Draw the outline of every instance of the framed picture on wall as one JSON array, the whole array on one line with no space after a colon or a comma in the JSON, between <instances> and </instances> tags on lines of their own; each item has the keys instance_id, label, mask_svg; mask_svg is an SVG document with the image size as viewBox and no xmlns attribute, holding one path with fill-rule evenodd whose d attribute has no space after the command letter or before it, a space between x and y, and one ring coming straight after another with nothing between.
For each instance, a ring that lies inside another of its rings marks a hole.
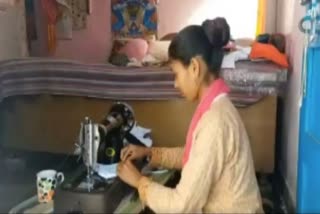
<instances>
[{"instance_id":1,"label":"framed picture on wall","mask_svg":"<svg viewBox=\"0 0 320 214\"><path fill-rule=\"evenodd\" d=\"M114 38L129 38L144 37L148 36L157 35L158 21L157 4L157 0L112 0L111 6L112 16L112 30Z\"/></svg>"}]
</instances>

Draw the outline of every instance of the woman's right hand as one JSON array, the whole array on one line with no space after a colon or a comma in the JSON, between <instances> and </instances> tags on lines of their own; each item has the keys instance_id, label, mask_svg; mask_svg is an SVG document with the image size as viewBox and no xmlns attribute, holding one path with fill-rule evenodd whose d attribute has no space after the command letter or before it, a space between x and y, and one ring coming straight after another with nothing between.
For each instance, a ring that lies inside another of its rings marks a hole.
<instances>
[{"instance_id":1,"label":"woman's right hand","mask_svg":"<svg viewBox=\"0 0 320 214\"><path fill-rule=\"evenodd\" d=\"M151 153L151 149L149 148L135 145L129 144L128 146L124 147L121 151L121 159L122 161L131 160L141 159L145 157L150 155Z\"/></svg>"}]
</instances>

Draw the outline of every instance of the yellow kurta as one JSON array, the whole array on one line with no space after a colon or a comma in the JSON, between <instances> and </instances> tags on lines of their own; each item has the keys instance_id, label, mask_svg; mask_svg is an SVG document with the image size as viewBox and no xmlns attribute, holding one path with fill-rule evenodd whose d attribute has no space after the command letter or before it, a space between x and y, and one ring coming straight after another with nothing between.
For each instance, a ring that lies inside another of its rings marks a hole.
<instances>
[{"instance_id":1,"label":"yellow kurta","mask_svg":"<svg viewBox=\"0 0 320 214\"><path fill-rule=\"evenodd\" d=\"M248 137L243 123L236 109L226 95L218 98L212 103L210 108L201 118L194 132L193 139L193 143L188 161L183 168L182 165L183 148L153 148L152 152L151 165L177 169L182 168L180 183L174 189L165 187L156 183L145 177L140 178L138 189L141 200L154 211L157 213L192 213L196 212L211 213L263 213L261 198L256 178L251 150Z\"/></svg>"}]
</instances>

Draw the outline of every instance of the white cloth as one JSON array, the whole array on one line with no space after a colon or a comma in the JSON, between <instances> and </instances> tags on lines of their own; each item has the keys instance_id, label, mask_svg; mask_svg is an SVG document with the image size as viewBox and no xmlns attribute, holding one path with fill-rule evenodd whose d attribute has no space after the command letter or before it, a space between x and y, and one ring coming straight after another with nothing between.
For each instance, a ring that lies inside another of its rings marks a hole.
<instances>
[{"instance_id":1,"label":"white cloth","mask_svg":"<svg viewBox=\"0 0 320 214\"><path fill-rule=\"evenodd\" d=\"M138 60L135 58L130 58L128 64L127 62L127 67L143 67L143 66L142 62Z\"/></svg>"},{"instance_id":2,"label":"white cloth","mask_svg":"<svg viewBox=\"0 0 320 214\"><path fill-rule=\"evenodd\" d=\"M146 128L139 126L136 123L135 126L131 129L130 134L132 134L134 136L142 143L147 147L151 147L153 143L153 142L150 136L151 132L151 129Z\"/></svg>"},{"instance_id":3,"label":"white cloth","mask_svg":"<svg viewBox=\"0 0 320 214\"><path fill-rule=\"evenodd\" d=\"M113 164L97 164L96 172L102 177L106 179L108 179L115 178L117 175L117 171L116 173L117 167L117 163Z\"/></svg>"},{"instance_id":4,"label":"white cloth","mask_svg":"<svg viewBox=\"0 0 320 214\"><path fill-rule=\"evenodd\" d=\"M251 51L251 47L245 47L237 46L237 51L234 51L224 56L224 57L221 68L235 68L235 63L240 60L244 60L249 59L249 55Z\"/></svg>"}]
</instances>

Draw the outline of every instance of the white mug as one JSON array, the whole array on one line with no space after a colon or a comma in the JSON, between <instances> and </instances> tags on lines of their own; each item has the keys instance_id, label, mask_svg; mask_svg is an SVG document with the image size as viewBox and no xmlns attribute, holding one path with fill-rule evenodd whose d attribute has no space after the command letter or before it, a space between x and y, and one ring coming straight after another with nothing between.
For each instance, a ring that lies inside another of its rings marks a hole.
<instances>
[{"instance_id":1,"label":"white mug","mask_svg":"<svg viewBox=\"0 0 320 214\"><path fill-rule=\"evenodd\" d=\"M58 172L55 170L47 169L49 170L43 170L37 173L37 185L38 201L41 203L47 203L53 200L53 198L57 185L61 184L64 180L64 176L62 172Z\"/></svg>"}]
</instances>

